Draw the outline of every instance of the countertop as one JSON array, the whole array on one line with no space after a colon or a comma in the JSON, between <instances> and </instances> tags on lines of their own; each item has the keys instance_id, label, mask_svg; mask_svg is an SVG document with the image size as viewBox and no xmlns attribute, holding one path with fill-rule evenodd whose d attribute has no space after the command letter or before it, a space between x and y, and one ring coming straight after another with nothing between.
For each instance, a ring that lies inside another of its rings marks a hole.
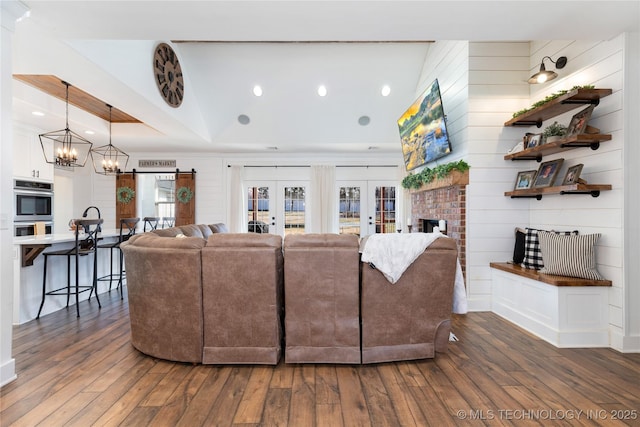
<instances>
[{"instance_id":1,"label":"countertop","mask_svg":"<svg viewBox=\"0 0 640 427\"><path fill-rule=\"evenodd\" d=\"M17 245L51 244L70 242L75 242L75 232L71 231L62 233L50 234L34 236L22 236L14 237L13 243ZM98 237L103 237L107 238L114 237L119 237L119 229L104 229L98 235ZM81 233L78 238L82 240L86 234Z\"/></svg>"}]
</instances>

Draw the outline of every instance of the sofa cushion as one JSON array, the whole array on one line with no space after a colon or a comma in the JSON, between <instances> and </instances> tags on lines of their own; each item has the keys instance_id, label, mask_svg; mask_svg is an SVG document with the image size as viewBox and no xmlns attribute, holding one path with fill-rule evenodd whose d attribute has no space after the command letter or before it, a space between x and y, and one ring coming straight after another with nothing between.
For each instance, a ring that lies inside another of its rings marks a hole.
<instances>
[{"instance_id":1,"label":"sofa cushion","mask_svg":"<svg viewBox=\"0 0 640 427\"><path fill-rule=\"evenodd\" d=\"M157 248L184 249L200 249L205 246L206 242L203 238L199 237L169 238L157 235L156 233L145 233L132 236L127 242L123 242L123 246L126 244L135 246Z\"/></svg>"},{"instance_id":2,"label":"sofa cushion","mask_svg":"<svg viewBox=\"0 0 640 427\"><path fill-rule=\"evenodd\" d=\"M179 234L183 234L179 227L169 227L171 228L162 229L158 229L150 231L149 233L162 237L175 237Z\"/></svg>"},{"instance_id":3,"label":"sofa cushion","mask_svg":"<svg viewBox=\"0 0 640 427\"><path fill-rule=\"evenodd\" d=\"M282 238L278 235L248 233L214 233L208 237L207 246L212 247L282 247Z\"/></svg>"},{"instance_id":4,"label":"sofa cushion","mask_svg":"<svg viewBox=\"0 0 640 427\"><path fill-rule=\"evenodd\" d=\"M194 224L190 224L188 225L183 225L178 227L182 232L185 236L192 237L199 237L204 238L208 237L204 235L202 229L199 225Z\"/></svg>"},{"instance_id":5,"label":"sofa cushion","mask_svg":"<svg viewBox=\"0 0 640 427\"><path fill-rule=\"evenodd\" d=\"M214 224L210 224L209 227L213 233L228 233L229 231L227 226L223 223L218 223Z\"/></svg>"},{"instance_id":6,"label":"sofa cushion","mask_svg":"<svg viewBox=\"0 0 640 427\"><path fill-rule=\"evenodd\" d=\"M286 251L286 248L313 246L311 247L329 247L333 248L338 247L355 247L359 246L358 239L355 235L325 234L317 234L311 233L309 234L296 234L285 237L284 246Z\"/></svg>"}]
</instances>

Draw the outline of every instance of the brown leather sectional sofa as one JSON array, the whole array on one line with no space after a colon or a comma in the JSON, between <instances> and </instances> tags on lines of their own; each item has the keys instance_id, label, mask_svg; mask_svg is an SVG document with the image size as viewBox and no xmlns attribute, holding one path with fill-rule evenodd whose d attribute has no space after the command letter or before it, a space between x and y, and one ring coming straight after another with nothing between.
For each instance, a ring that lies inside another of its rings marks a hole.
<instances>
[{"instance_id":1,"label":"brown leather sectional sofa","mask_svg":"<svg viewBox=\"0 0 640 427\"><path fill-rule=\"evenodd\" d=\"M345 363L352 364L430 358L438 351L446 351L449 334L457 254L455 241L445 238L437 239L405 272L398 282L390 284L380 272L359 261L358 237L348 235L314 234L292 235L284 239L276 235L227 233L224 224L181 226L137 235L121 245L125 259L133 346L145 354L174 361L211 364L277 364L283 352L287 363Z\"/></svg>"}]
</instances>

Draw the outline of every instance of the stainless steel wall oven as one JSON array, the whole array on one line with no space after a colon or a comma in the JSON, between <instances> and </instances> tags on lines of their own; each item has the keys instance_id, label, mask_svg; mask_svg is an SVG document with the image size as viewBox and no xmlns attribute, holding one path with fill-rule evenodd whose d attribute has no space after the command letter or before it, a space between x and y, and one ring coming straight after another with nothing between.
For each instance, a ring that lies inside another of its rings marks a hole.
<instances>
[{"instance_id":1,"label":"stainless steel wall oven","mask_svg":"<svg viewBox=\"0 0 640 427\"><path fill-rule=\"evenodd\" d=\"M54 195L52 183L21 180L14 180L14 204L15 208L14 217L14 222L15 226L31 224L41 221L48 223L53 222L53 199Z\"/></svg>"}]
</instances>

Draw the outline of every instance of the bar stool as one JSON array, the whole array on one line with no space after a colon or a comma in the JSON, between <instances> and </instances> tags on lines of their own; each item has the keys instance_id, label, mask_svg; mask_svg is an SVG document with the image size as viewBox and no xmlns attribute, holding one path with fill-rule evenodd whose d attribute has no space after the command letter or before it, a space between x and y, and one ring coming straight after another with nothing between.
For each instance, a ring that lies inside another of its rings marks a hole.
<instances>
[{"instance_id":1,"label":"bar stool","mask_svg":"<svg viewBox=\"0 0 640 427\"><path fill-rule=\"evenodd\" d=\"M98 232L103 221L102 219L74 219L74 223L76 227L75 234L75 244L72 248L53 251L43 253L44 259L43 275L42 300L36 318L39 318L47 295L67 295L67 301L66 307L68 308L71 294L71 259L75 258L75 298L77 317L80 317L79 306L79 294L86 291L91 291L89 298L91 297L91 293L96 289L96 298L99 309L101 306L97 292L97 268L96 243L98 239ZM67 285L63 287L46 292L47 262L50 256L67 256ZM79 260L81 256L87 256L93 254L93 277L91 285L79 286ZM80 234L84 230L85 236L81 239Z\"/></svg>"},{"instance_id":2,"label":"bar stool","mask_svg":"<svg viewBox=\"0 0 640 427\"><path fill-rule=\"evenodd\" d=\"M111 291L113 279L117 278L118 280L117 288L120 288L121 299L123 299L123 272L124 274L123 254L120 248L121 243L128 240L136 233L136 227L140 220L140 218L124 218L120 220L119 237L117 241L103 244L97 246L98 249L110 249L110 273L100 277L96 281L109 281L109 291ZM119 250L119 273L113 273L113 256L114 250Z\"/></svg>"},{"instance_id":3,"label":"bar stool","mask_svg":"<svg viewBox=\"0 0 640 427\"><path fill-rule=\"evenodd\" d=\"M175 217L163 217L162 220L162 226L163 230L165 228L173 227L175 223Z\"/></svg>"},{"instance_id":4,"label":"bar stool","mask_svg":"<svg viewBox=\"0 0 640 427\"><path fill-rule=\"evenodd\" d=\"M156 230L158 225L160 221L160 217L144 217L143 220L144 221L143 232L147 232L147 225L149 225L149 231L151 231Z\"/></svg>"}]
</instances>

